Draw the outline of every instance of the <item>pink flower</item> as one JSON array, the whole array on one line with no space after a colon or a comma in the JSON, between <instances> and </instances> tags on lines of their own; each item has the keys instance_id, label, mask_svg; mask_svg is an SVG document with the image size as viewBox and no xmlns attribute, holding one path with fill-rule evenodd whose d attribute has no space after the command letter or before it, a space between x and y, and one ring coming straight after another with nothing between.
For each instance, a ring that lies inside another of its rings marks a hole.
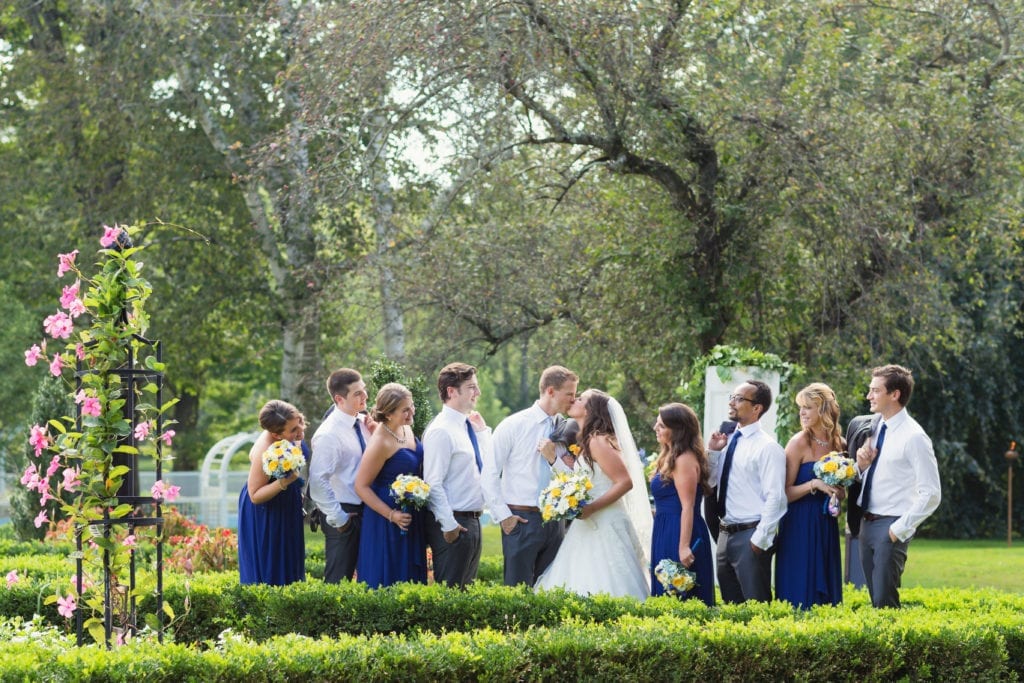
<instances>
[{"instance_id":1,"label":"pink flower","mask_svg":"<svg viewBox=\"0 0 1024 683\"><path fill-rule=\"evenodd\" d=\"M77 607L74 596L70 595L70 594L63 598L58 598L58 613L62 616L68 618L72 617Z\"/></svg>"},{"instance_id":2,"label":"pink flower","mask_svg":"<svg viewBox=\"0 0 1024 683\"><path fill-rule=\"evenodd\" d=\"M100 241L101 247L108 248L116 242L122 231L120 227L114 227L104 226L104 234Z\"/></svg>"},{"instance_id":3,"label":"pink flower","mask_svg":"<svg viewBox=\"0 0 1024 683\"><path fill-rule=\"evenodd\" d=\"M30 436L29 443L33 446L36 458L40 456L43 450L49 446L49 440L46 429L42 426L38 425L33 425L30 430Z\"/></svg>"},{"instance_id":4,"label":"pink flower","mask_svg":"<svg viewBox=\"0 0 1024 683\"><path fill-rule=\"evenodd\" d=\"M29 464L25 470L19 482L31 490L34 490L39 480L38 471L35 464Z\"/></svg>"},{"instance_id":5,"label":"pink flower","mask_svg":"<svg viewBox=\"0 0 1024 683\"><path fill-rule=\"evenodd\" d=\"M25 358L25 364L30 367L35 366L40 358L43 357L44 353L42 349L36 343L32 347L24 352Z\"/></svg>"},{"instance_id":6,"label":"pink flower","mask_svg":"<svg viewBox=\"0 0 1024 683\"><path fill-rule=\"evenodd\" d=\"M17 573L17 570L11 570L6 577L7 588L10 589L20 581L20 578Z\"/></svg>"},{"instance_id":7,"label":"pink flower","mask_svg":"<svg viewBox=\"0 0 1024 683\"><path fill-rule=\"evenodd\" d=\"M134 534L130 534L122 541L122 545L126 547L133 548L136 546L136 538Z\"/></svg>"},{"instance_id":8,"label":"pink flower","mask_svg":"<svg viewBox=\"0 0 1024 683\"><path fill-rule=\"evenodd\" d=\"M46 480L42 480L40 488L42 494L40 498L40 506L44 507L49 500L54 500L56 499L52 494L50 490L48 482Z\"/></svg>"},{"instance_id":9,"label":"pink flower","mask_svg":"<svg viewBox=\"0 0 1024 683\"><path fill-rule=\"evenodd\" d=\"M169 446L172 444L172 440L176 433L174 429L168 429L158 438L162 439L165 445Z\"/></svg>"},{"instance_id":10,"label":"pink flower","mask_svg":"<svg viewBox=\"0 0 1024 683\"><path fill-rule=\"evenodd\" d=\"M172 485L168 486L161 480L157 480L151 489L152 497L156 500L163 500L168 503L173 502L180 495L180 487Z\"/></svg>"},{"instance_id":11,"label":"pink flower","mask_svg":"<svg viewBox=\"0 0 1024 683\"><path fill-rule=\"evenodd\" d=\"M46 472L47 478L51 477L56 473L60 466L60 455L54 455L51 460Z\"/></svg>"},{"instance_id":12,"label":"pink flower","mask_svg":"<svg viewBox=\"0 0 1024 683\"><path fill-rule=\"evenodd\" d=\"M75 347L75 355L78 360L85 360L85 349L83 344L77 343Z\"/></svg>"},{"instance_id":13,"label":"pink flower","mask_svg":"<svg viewBox=\"0 0 1024 683\"><path fill-rule=\"evenodd\" d=\"M75 492L78 486L79 486L83 483L78 478L80 471L76 468L68 468L63 471L63 490L69 492Z\"/></svg>"},{"instance_id":14,"label":"pink flower","mask_svg":"<svg viewBox=\"0 0 1024 683\"><path fill-rule=\"evenodd\" d=\"M142 422L135 427L134 434L136 441L141 441L145 440L148 436L150 431L150 426L148 422Z\"/></svg>"},{"instance_id":15,"label":"pink flower","mask_svg":"<svg viewBox=\"0 0 1024 683\"><path fill-rule=\"evenodd\" d=\"M72 301L78 298L80 286L80 280L76 280L73 284L62 288L62 294L60 298L60 303L62 307L66 309L70 307Z\"/></svg>"},{"instance_id":16,"label":"pink flower","mask_svg":"<svg viewBox=\"0 0 1024 683\"><path fill-rule=\"evenodd\" d=\"M34 524L36 528L40 528L44 523L48 523L49 519L47 515L45 508L44 510L41 510L34 520Z\"/></svg>"},{"instance_id":17,"label":"pink flower","mask_svg":"<svg viewBox=\"0 0 1024 683\"><path fill-rule=\"evenodd\" d=\"M84 390L80 390L75 397L75 402L81 405L81 415L97 417L101 415L101 405L98 398L88 393Z\"/></svg>"},{"instance_id":18,"label":"pink flower","mask_svg":"<svg viewBox=\"0 0 1024 683\"><path fill-rule=\"evenodd\" d=\"M57 274L58 278L63 276L67 272L74 268L75 259L80 251L76 249L69 253L58 255L59 263Z\"/></svg>"},{"instance_id":19,"label":"pink flower","mask_svg":"<svg viewBox=\"0 0 1024 683\"><path fill-rule=\"evenodd\" d=\"M77 298L72 301L68 307L69 314L73 319L78 317L85 313L87 309L81 299Z\"/></svg>"},{"instance_id":20,"label":"pink flower","mask_svg":"<svg viewBox=\"0 0 1024 683\"><path fill-rule=\"evenodd\" d=\"M59 377L62 372L63 363L60 354L55 354L54 359L50 362L49 367L50 374L55 377Z\"/></svg>"},{"instance_id":21,"label":"pink flower","mask_svg":"<svg viewBox=\"0 0 1024 683\"><path fill-rule=\"evenodd\" d=\"M62 311L58 311L44 319L43 323L45 331L52 337L56 339L67 339L73 331L73 321L67 314Z\"/></svg>"}]
</instances>

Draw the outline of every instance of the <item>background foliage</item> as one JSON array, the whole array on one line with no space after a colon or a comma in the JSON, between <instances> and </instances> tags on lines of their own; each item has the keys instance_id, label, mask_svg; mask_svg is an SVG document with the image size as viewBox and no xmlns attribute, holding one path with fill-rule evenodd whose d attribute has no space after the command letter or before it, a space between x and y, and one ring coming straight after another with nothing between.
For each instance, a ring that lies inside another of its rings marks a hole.
<instances>
[{"instance_id":1,"label":"background foliage","mask_svg":"<svg viewBox=\"0 0 1024 683\"><path fill-rule=\"evenodd\" d=\"M428 379L452 359L479 366L488 423L533 401L540 369L561 362L620 397L645 447L655 407L675 396L697 360L720 344L758 350L805 369L799 381L826 381L839 395L844 419L864 411L868 368L891 361L910 366L919 382L909 408L937 443L946 497L928 532L945 535L986 535L1001 529L1006 445L1021 436L1024 360L1022 313L1022 49L1024 5L1018 0L983 3L758 2L468 0L444 4L387 0L372 3L14 0L0 10L0 234L11 248L0 251L0 312L10 324L0 356L0 396L25 398L35 386L20 358L50 308L51 254L82 247L100 223L142 219L152 326L174 368L177 467L193 467L214 440L251 424L262 400L291 399L311 418L323 413L322 382L331 367L367 368L383 354ZM31 408L25 400L0 401L0 444L20 444Z\"/></svg>"}]
</instances>

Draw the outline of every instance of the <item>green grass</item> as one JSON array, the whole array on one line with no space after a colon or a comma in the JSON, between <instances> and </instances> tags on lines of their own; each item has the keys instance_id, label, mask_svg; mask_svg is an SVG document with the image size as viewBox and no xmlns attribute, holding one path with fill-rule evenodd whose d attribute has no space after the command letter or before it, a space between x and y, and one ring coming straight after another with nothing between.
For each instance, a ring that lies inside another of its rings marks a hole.
<instances>
[{"instance_id":1,"label":"green grass","mask_svg":"<svg viewBox=\"0 0 1024 683\"><path fill-rule=\"evenodd\" d=\"M918 539L911 542L908 552L908 559L903 578L903 585L909 587L940 588L980 588L987 587L1014 593L1024 593L1024 541L1018 539L1012 547L1008 547L1005 540L946 540Z\"/></svg>"},{"instance_id":2,"label":"green grass","mask_svg":"<svg viewBox=\"0 0 1024 683\"><path fill-rule=\"evenodd\" d=\"M903 583L904 587L943 588L990 588L1024 595L1024 540L1015 540L1013 547L1008 547L1005 540L950 540L916 539L910 545ZM502 557L500 527L492 524L483 526L483 557ZM307 549L317 548L323 552L323 537L321 533L313 534L306 532Z\"/></svg>"}]
</instances>

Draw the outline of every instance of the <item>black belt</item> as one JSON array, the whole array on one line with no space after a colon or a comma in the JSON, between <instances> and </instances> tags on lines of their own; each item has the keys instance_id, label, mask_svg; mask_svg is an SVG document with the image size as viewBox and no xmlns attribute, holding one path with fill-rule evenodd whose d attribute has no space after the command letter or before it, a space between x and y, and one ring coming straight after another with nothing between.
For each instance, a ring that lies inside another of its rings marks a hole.
<instances>
[{"instance_id":1,"label":"black belt","mask_svg":"<svg viewBox=\"0 0 1024 683\"><path fill-rule=\"evenodd\" d=\"M539 513L540 511L539 507L534 506L518 505L509 505L507 506L511 511L522 512L528 512Z\"/></svg>"},{"instance_id":2,"label":"black belt","mask_svg":"<svg viewBox=\"0 0 1024 683\"><path fill-rule=\"evenodd\" d=\"M363 504L356 504L340 503L341 507L345 513L351 516L355 516L360 515L363 511Z\"/></svg>"},{"instance_id":3,"label":"black belt","mask_svg":"<svg viewBox=\"0 0 1024 683\"><path fill-rule=\"evenodd\" d=\"M872 522L880 520L886 517L893 517L893 515L879 515L868 512L863 512L863 519L867 521Z\"/></svg>"},{"instance_id":4,"label":"black belt","mask_svg":"<svg viewBox=\"0 0 1024 683\"><path fill-rule=\"evenodd\" d=\"M752 529L757 527L760 521L754 521L754 522L734 524L730 524L720 523L720 530L731 534L746 530Z\"/></svg>"},{"instance_id":5,"label":"black belt","mask_svg":"<svg viewBox=\"0 0 1024 683\"><path fill-rule=\"evenodd\" d=\"M453 511L453 515L457 517L460 516L467 516L479 519L482 513L479 511Z\"/></svg>"}]
</instances>

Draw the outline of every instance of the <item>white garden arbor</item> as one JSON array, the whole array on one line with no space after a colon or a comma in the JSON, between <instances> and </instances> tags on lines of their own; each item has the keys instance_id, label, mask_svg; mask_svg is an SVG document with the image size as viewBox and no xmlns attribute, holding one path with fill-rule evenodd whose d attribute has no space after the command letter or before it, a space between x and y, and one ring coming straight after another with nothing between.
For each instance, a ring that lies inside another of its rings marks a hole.
<instances>
[{"instance_id":1,"label":"white garden arbor","mask_svg":"<svg viewBox=\"0 0 1024 683\"><path fill-rule=\"evenodd\" d=\"M235 527L237 519L237 497L248 474L248 468L244 471L231 471L230 466L235 455L242 451L243 456L247 456L250 447L259 436L259 431L233 434L218 441L209 449L203 461L199 479L199 515L202 523L215 527Z\"/></svg>"}]
</instances>

